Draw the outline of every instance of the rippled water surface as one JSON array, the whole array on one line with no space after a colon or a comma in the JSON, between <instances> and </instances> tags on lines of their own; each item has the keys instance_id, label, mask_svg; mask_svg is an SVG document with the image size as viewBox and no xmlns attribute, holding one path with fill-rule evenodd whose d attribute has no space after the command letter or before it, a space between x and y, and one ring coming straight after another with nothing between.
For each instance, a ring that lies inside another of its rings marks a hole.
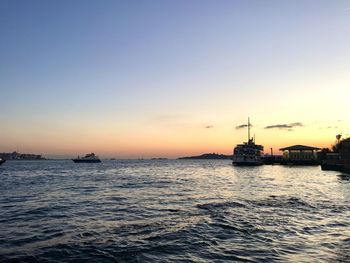
<instances>
[{"instance_id":1,"label":"rippled water surface","mask_svg":"<svg viewBox=\"0 0 350 263\"><path fill-rule=\"evenodd\" d=\"M233 167L229 161L156 160L152 161L108 161L98 164L75 164L70 161L9 161L0 167L0 262L7 262L215 262L234 261L257 262L350 262L350 177L336 172L322 171L317 167L266 166L249 168Z\"/></svg>"}]
</instances>

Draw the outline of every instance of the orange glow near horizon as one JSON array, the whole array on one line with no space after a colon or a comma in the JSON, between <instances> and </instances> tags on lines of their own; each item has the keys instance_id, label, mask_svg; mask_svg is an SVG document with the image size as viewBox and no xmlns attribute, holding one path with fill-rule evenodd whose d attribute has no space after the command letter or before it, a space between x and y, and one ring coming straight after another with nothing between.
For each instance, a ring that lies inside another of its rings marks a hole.
<instances>
[{"instance_id":1,"label":"orange glow near horizon","mask_svg":"<svg viewBox=\"0 0 350 263\"><path fill-rule=\"evenodd\" d=\"M70 156L81 155L90 152L94 152L102 157L131 158L139 158L166 157L173 158L214 152L224 154L231 154L234 146L247 140L247 134L246 129L238 130L234 129L233 125L207 127L198 125L189 127L172 127L162 128L156 125L148 128L136 127L132 128L140 130L140 133L129 133L127 129L123 131L114 127L107 129L90 129L78 128L70 130L70 137L58 130L46 136L39 132L35 132L23 134L12 134L13 138L16 138L17 146L8 145L3 141L1 147L4 151L11 151L16 150L20 152L29 152L46 155L55 155ZM256 143L264 146L265 153L270 153L270 148L273 148L274 155L280 153L277 149L287 146L297 144L309 145L322 148L329 147L334 143L337 130L325 127L321 129L318 125L308 127L306 123L305 127L296 127L291 131L283 129L265 129L261 126L252 128L252 136L256 133ZM118 129L118 133L113 131Z\"/></svg>"}]
</instances>

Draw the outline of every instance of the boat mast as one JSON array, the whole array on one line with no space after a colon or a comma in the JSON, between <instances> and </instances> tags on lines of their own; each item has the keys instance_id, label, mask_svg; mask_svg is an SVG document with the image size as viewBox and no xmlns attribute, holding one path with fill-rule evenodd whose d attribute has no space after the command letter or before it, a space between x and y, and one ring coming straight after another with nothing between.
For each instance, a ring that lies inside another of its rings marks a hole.
<instances>
[{"instance_id":1,"label":"boat mast","mask_svg":"<svg viewBox=\"0 0 350 263\"><path fill-rule=\"evenodd\" d=\"M248 116L248 143L250 140L250 119Z\"/></svg>"}]
</instances>

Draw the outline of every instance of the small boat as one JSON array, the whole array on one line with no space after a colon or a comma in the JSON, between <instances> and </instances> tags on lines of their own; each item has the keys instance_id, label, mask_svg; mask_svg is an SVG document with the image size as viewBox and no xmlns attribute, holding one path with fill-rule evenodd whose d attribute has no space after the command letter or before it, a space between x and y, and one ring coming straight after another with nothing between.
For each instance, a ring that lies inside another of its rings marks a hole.
<instances>
[{"instance_id":1,"label":"small boat","mask_svg":"<svg viewBox=\"0 0 350 263\"><path fill-rule=\"evenodd\" d=\"M85 156L81 158L78 155L78 158L73 159L72 158L73 162L78 163L98 163L102 161L93 153L89 153L91 154L86 154Z\"/></svg>"},{"instance_id":2,"label":"small boat","mask_svg":"<svg viewBox=\"0 0 350 263\"><path fill-rule=\"evenodd\" d=\"M1 165L7 161L1 158L0 159L0 165Z\"/></svg>"},{"instance_id":3,"label":"small boat","mask_svg":"<svg viewBox=\"0 0 350 263\"><path fill-rule=\"evenodd\" d=\"M254 166L263 165L262 152L263 154L263 146L261 145L255 144L255 140L254 138L250 138L250 129L251 125L248 117L248 126L247 124L248 132L248 141L243 143L244 144L239 144L234 148L233 153L233 165L240 166Z\"/></svg>"}]
</instances>

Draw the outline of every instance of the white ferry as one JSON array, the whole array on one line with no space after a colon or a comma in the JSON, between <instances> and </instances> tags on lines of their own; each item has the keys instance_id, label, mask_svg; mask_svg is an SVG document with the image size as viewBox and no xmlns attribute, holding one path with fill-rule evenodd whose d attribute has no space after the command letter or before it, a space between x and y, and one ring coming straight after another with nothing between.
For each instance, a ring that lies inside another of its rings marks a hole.
<instances>
[{"instance_id":1,"label":"white ferry","mask_svg":"<svg viewBox=\"0 0 350 263\"><path fill-rule=\"evenodd\" d=\"M255 166L262 165L263 163L262 157L263 151L263 146L261 145L255 144L255 142L254 138L250 138L250 129L251 125L248 117L248 126L247 124L248 132L248 141L243 143L244 144L239 144L234 148L233 153L233 165L240 166Z\"/></svg>"},{"instance_id":2,"label":"white ferry","mask_svg":"<svg viewBox=\"0 0 350 263\"><path fill-rule=\"evenodd\" d=\"M86 154L85 156L81 158L78 155L78 158L73 159L72 158L73 162L78 163L97 163L101 162L101 161L98 156L97 156L93 153L89 153L91 154Z\"/></svg>"}]
</instances>

